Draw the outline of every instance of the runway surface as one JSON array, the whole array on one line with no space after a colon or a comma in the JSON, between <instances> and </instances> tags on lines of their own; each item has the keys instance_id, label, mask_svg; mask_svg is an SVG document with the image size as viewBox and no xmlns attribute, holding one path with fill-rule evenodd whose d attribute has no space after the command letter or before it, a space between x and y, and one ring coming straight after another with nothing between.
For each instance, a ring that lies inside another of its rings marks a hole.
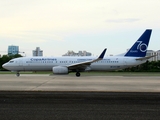
<instances>
[{"instance_id":1,"label":"runway surface","mask_svg":"<svg viewBox=\"0 0 160 120\"><path fill-rule=\"evenodd\" d=\"M9 75L1 74L0 77L0 90L6 91L5 90L10 91L14 90L19 91L96 91L115 92L160 92L160 76L85 76L77 77L69 75L58 76L40 75L27 74L23 74L19 77L14 76L16 75L11 74Z\"/></svg>"},{"instance_id":2,"label":"runway surface","mask_svg":"<svg viewBox=\"0 0 160 120\"><path fill-rule=\"evenodd\" d=\"M6 75L2 74L4 75L0 75L0 120L26 120L30 119L39 120L63 120L97 120L99 119L104 120L108 119L115 120L125 120L123 119L130 120L160 120L160 77L158 76L151 77L141 76L83 76L78 78L74 76L60 76L38 75L24 75L17 77L11 74L10 75Z\"/></svg>"}]
</instances>

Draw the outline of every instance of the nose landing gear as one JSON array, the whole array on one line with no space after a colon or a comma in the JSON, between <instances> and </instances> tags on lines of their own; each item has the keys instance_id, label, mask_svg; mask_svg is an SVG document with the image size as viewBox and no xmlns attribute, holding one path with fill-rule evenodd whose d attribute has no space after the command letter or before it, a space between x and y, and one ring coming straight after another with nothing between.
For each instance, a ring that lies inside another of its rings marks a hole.
<instances>
[{"instance_id":1,"label":"nose landing gear","mask_svg":"<svg viewBox=\"0 0 160 120\"><path fill-rule=\"evenodd\" d=\"M17 71L16 76L19 77L20 75L19 71L18 73Z\"/></svg>"}]
</instances>

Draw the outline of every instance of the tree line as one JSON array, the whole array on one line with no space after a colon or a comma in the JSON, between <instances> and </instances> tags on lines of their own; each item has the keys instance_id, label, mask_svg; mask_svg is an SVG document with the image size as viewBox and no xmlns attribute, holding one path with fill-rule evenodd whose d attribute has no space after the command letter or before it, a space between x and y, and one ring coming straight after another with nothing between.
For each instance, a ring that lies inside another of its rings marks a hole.
<instances>
[{"instance_id":1,"label":"tree line","mask_svg":"<svg viewBox=\"0 0 160 120\"><path fill-rule=\"evenodd\" d=\"M130 72L160 72L160 61L146 61L146 62L140 65L138 65L134 67L126 68L122 70L119 71Z\"/></svg>"},{"instance_id":2,"label":"tree line","mask_svg":"<svg viewBox=\"0 0 160 120\"><path fill-rule=\"evenodd\" d=\"M126 68L122 70L117 70L120 72L160 72L160 61L153 61L149 62L151 61L146 61L146 62L140 65L134 67ZM14 58L23 57L19 54L15 54L17 55L3 55L0 59L0 70L5 70L2 66L3 64L9 61Z\"/></svg>"}]
</instances>

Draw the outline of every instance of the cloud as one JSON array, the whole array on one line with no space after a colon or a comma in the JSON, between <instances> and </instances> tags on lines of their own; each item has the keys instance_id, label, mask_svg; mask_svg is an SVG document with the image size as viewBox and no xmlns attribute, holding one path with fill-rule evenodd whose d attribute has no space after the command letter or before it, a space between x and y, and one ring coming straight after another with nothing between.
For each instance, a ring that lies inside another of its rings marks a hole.
<instances>
[{"instance_id":1,"label":"cloud","mask_svg":"<svg viewBox=\"0 0 160 120\"><path fill-rule=\"evenodd\" d=\"M126 18L128 19L110 19L106 20L106 22L115 23L128 23L140 21L140 19L130 18Z\"/></svg>"}]
</instances>

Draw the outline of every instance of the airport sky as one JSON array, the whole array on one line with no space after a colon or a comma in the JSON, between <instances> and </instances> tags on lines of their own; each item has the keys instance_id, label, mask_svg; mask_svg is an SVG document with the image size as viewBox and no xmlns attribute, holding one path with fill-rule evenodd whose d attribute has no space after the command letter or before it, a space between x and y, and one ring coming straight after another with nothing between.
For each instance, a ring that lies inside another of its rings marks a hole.
<instances>
[{"instance_id":1,"label":"airport sky","mask_svg":"<svg viewBox=\"0 0 160 120\"><path fill-rule=\"evenodd\" d=\"M155 50L155 51L160 50L160 17L159 13L160 9L160 0L0 0L0 54L6 54L9 45L15 45L19 46L20 52L25 52L26 56L31 56L33 51L36 47L40 47L43 51L44 56L60 56L70 50L77 52L80 50L85 50L92 53L95 56L99 55L103 50L104 48L108 49L106 55L114 54L113 55L126 52L140 36L146 29L153 29L151 38L150 43L148 49Z\"/></svg>"}]
</instances>

